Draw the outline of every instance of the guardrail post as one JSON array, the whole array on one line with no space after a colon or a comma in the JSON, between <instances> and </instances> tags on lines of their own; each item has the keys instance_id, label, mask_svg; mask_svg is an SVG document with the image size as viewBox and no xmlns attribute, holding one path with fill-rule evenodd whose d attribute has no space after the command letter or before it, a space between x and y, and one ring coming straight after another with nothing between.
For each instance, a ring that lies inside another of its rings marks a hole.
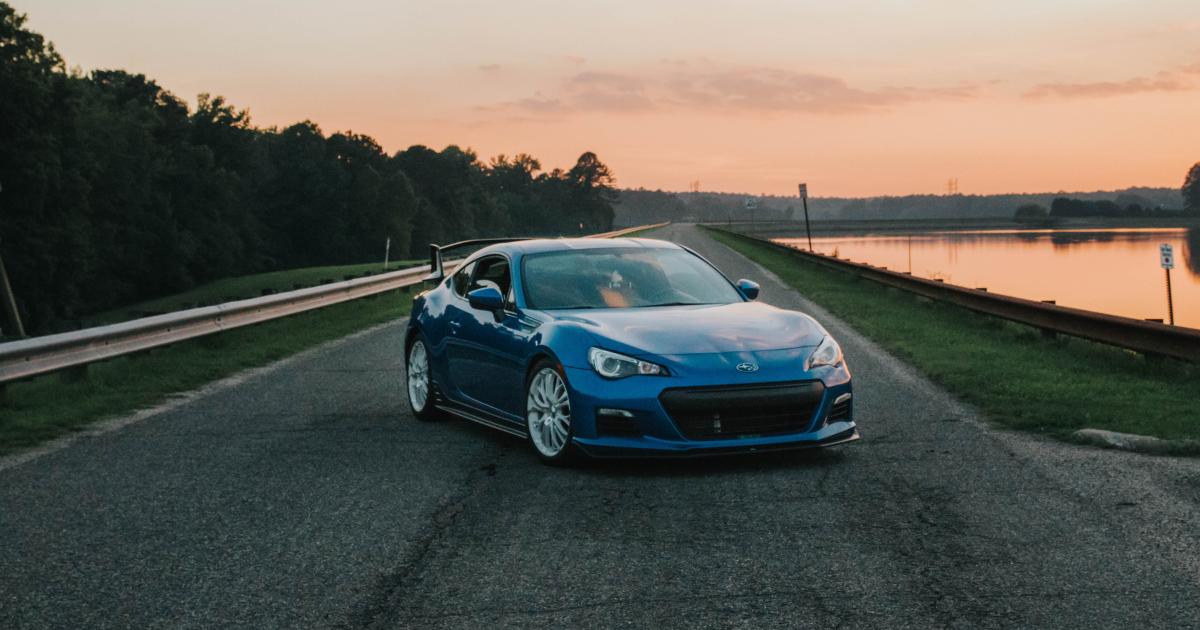
<instances>
[{"instance_id":1,"label":"guardrail post","mask_svg":"<svg viewBox=\"0 0 1200 630\"><path fill-rule=\"evenodd\" d=\"M1058 333L1054 330L1042 328L1041 333L1044 338L1051 340L1056 340L1058 337ZM1042 300L1039 302L1046 304L1052 305L1056 305L1056 300Z\"/></svg>"},{"instance_id":2,"label":"guardrail post","mask_svg":"<svg viewBox=\"0 0 1200 630\"><path fill-rule=\"evenodd\" d=\"M76 383L85 380L87 376L88 366L85 364L65 369L60 372L60 380L64 383Z\"/></svg>"}]
</instances>

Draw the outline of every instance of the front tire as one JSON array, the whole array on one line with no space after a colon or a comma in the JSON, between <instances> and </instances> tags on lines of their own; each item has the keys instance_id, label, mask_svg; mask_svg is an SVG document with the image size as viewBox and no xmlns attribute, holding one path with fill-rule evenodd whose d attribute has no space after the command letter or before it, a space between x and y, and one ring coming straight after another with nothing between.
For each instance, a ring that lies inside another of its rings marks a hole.
<instances>
[{"instance_id":1,"label":"front tire","mask_svg":"<svg viewBox=\"0 0 1200 630\"><path fill-rule=\"evenodd\" d=\"M534 366L526 385L526 427L529 441L538 457L545 463L553 465L565 465L575 459L575 449L572 443L573 429L569 391L565 379L556 364L548 360L541 360Z\"/></svg>"},{"instance_id":2,"label":"front tire","mask_svg":"<svg viewBox=\"0 0 1200 630\"><path fill-rule=\"evenodd\" d=\"M413 414L418 420L427 421L433 421L441 418L441 414L434 404L433 385L428 350L423 340L418 338L410 346L406 362L406 377L408 401Z\"/></svg>"}]
</instances>

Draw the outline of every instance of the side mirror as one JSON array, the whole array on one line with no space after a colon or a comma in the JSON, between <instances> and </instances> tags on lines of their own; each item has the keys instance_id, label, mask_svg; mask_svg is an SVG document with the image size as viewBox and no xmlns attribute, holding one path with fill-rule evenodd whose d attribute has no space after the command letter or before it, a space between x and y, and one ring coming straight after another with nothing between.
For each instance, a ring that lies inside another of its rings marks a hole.
<instances>
[{"instance_id":1,"label":"side mirror","mask_svg":"<svg viewBox=\"0 0 1200 630\"><path fill-rule=\"evenodd\" d=\"M739 279L736 284L740 292L749 300L754 300L758 297L760 290L759 284L747 279Z\"/></svg>"},{"instance_id":2,"label":"side mirror","mask_svg":"<svg viewBox=\"0 0 1200 630\"><path fill-rule=\"evenodd\" d=\"M475 309L494 313L503 309L504 303L504 299L499 290L493 287L486 286L468 292L466 296L471 307Z\"/></svg>"}]
</instances>

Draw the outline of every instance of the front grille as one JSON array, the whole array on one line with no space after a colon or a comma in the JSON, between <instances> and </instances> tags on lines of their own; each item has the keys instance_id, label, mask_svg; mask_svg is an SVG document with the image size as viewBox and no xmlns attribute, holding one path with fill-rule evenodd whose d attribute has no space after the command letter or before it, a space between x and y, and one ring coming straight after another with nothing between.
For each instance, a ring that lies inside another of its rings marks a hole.
<instances>
[{"instance_id":1,"label":"front grille","mask_svg":"<svg viewBox=\"0 0 1200 630\"><path fill-rule=\"evenodd\" d=\"M693 388L666 389L659 398L665 409L681 432L687 439L700 440L803 432L808 429L824 394L824 385L818 381Z\"/></svg>"}]
</instances>

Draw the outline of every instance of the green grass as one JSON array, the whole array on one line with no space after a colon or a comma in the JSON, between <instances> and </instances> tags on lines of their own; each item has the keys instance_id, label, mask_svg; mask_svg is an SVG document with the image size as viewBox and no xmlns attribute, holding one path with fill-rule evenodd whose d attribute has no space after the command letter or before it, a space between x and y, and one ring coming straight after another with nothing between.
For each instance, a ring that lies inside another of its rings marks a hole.
<instances>
[{"instance_id":1,"label":"green grass","mask_svg":"<svg viewBox=\"0 0 1200 630\"><path fill-rule=\"evenodd\" d=\"M85 424L156 404L174 393L185 392L239 371L267 364L323 342L341 337L361 329L407 315L413 294L393 291L370 298L356 300L297 315L192 340L146 353L128 356L89 366L85 379L67 383L58 375L47 375L25 382L9 384L0 408L0 453L9 452L69 433Z\"/></svg>"},{"instance_id":2,"label":"green grass","mask_svg":"<svg viewBox=\"0 0 1200 630\"><path fill-rule=\"evenodd\" d=\"M228 278L212 282L182 293L129 305L87 317L83 322L85 327L125 321L151 313L163 313L195 307L261 296L264 289L279 292L318 285L323 280L343 281L348 276L380 273L384 271L382 263L301 268ZM404 260L389 262L388 271L427 264L427 260Z\"/></svg>"},{"instance_id":3,"label":"green grass","mask_svg":"<svg viewBox=\"0 0 1200 630\"><path fill-rule=\"evenodd\" d=\"M880 345L905 360L1000 425L1066 438L1075 430L1088 427L1174 439L1200 439L1200 369L1193 365L1146 357L1115 348L1071 338L1049 339L1036 329L940 303L812 263L780 251L718 231L708 231L714 237L779 275L782 279ZM1194 452L1199 449L1184 446L1179 449Z\"/></svg>"}]
</instances>

